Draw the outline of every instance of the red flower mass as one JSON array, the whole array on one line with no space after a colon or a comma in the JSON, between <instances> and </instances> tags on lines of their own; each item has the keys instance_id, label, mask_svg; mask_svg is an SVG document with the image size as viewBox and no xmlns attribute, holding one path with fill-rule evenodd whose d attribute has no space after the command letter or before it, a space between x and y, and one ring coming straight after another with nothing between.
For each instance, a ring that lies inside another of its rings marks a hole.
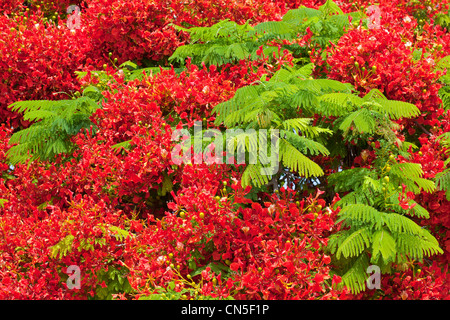
<instances>
[{"instance_id":1,"label":"red flower mass","mask_svg":"<svg viewBox=\"0 0 450 320\"><path fill-rule=\"evenodd\" d=\"M81 28L73 30L66 27L68 1L28 1L28 7L21 1L0 0L0 299L134 299L170 292L179 300L202 297L246 299L449 299L450 203L443 189L414 195L403 192L398 199L403 210L410 210L409 200L413 199L428 210L431 218L414 220L431 231L445 253L412 263L411 269L401 265L392 273L381 278L382 293L369 290L355 295L339 285L342 279L336 274L333 257L325 250L329 236L340 229L337 218L341 208L333 206L340 198L337 194L327 195L318 189L300 190L283 186L276 192L260 192L240 185L241 166L211 164L175 165L170 156L173 147L172 134L175 127L192 128L194 121L203 121L205 127L214 128L214 106L232 98L237 89L269 78L283 66L292 65L297 57L285 51L275 62L258 50L258 58L220 66L196 66L187 61L186 68L179 73L167 60L178 46L189 43L189 35L172 26L210 26L224 19L251 24L267 21L279 21L288 10L300 7L318 8L326 2L319 0L295 1L158 1L89 0L76 3L81 9ZM429 1L380 0L381 24L372 29L353 24L341 38L326 48L310 47L314 74L349 83L363 96L372 89L378 89L389 99L405 101L418 106L421 115L413 119L395 121L402 127L396 133L398 140L417 139L418 148L409 150L411 157L401 156L396 161L421 164L425 179L433 179L447 167L448 151L438 137L450 131L450 112L443 108L439 91L443 85L439 79L446 71L436 69L436 63L450 52L449 31L434 22L437 13L448 9L448 1ZM7 106L17 101L70 99L91 84L102 86L104 99L100 108L90 116L92 128L72 136L74 151L71 155L60 154L52 161L35 160L11 166L8 159L9 139L13 133L32 124ZM131 60L139 66L162 68L127 82L119 65ZM373 148L367 148L354 158L351 166L369 168L375 161L380 142L376 141ZM83 274L80 290L69 289L66 268L77 264ZM344 12L366 8L372 1L335 1ZM297 42L303 46L311 46L312 32L310 28ZM107 83L95 76L95 70L103 70L112 79ZM330 156L318 159L325 171L334 159ZM128 147L116 148L116 144L128 142Z\"/></svg>"}]
</instances>

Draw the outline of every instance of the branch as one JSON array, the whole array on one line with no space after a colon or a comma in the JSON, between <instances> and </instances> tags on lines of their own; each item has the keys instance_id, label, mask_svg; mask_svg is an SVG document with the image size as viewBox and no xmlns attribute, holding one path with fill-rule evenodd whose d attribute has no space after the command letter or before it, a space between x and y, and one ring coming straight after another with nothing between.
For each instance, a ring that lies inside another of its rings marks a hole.
<instances>
[{"instance_id":1,"label":"branch","mask_svg":"<svg viewBox=\"0 0 450 320\"><path fill-rule=\"evenodd\" d=\"M430 136L432 135L430 132L419 123L418 124L417 120L414 121L416 125L418 125L421 130L426 134Z\"/></svg>"}]
</instances>

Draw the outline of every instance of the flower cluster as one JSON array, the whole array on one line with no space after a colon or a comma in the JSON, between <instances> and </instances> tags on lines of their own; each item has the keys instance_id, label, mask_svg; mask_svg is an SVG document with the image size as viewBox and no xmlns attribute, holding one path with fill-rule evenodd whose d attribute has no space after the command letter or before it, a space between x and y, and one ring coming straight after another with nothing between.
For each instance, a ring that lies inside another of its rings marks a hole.
<instances>
[{"instance_id":1,"label":"flower cluster","mask_svg":"<svg viewBox=\"0 0 450 320\"><path fill-rule=\"evenodd\" d=\"M7 164L6 153L10 147L7 142L12 130L3 125L1 157L2 163L2 182L0 192L2 219L1 223L4 236L0 244L3 251L2 273L4 298L10 297L23 299L78 298L98 295L102 288L104 279L101 275L109 268L126 268L119 249L129 241L139 241L140 246L148 245L143 224L165 216L169 209L167 201L171 198L169 192L173 190L178 192L179 184L189 185L201 180L206 182L205 175L187 176L189 166L174 166L170 156L173 143L171 125L190 125L194 120L206 118L208 123L215 119L210 114L213 105L229 98L236 88L253 81L261 76L261 71L270 76L270 68L262 68L267 59L227 67L219 71L214 67L207 69L189 65L189 70L178 76L173 70L163 71L155 77L144 76L141 80L126 83L119 71L108 85L109 90L104 92L105 101L102 108L92 115L92 123L99 128L93 136L92 129L78 134L72 139L76 149L69 158L62 155L51 163L35 161L28 164L17 164L12 171ZM64 278L65 268L70 265L77 265L83 270L89 270L82 283L83 291L70 290L65 287ZM129 147L114 148L117 143L129 141ZM186 192L185 201L189 202L194 196ZM203 229L198 229L196 236L204 238ZM129 232L137 232L136 237L124 236ZM79 86L84 87L87 80L82 78ZM166 233L159 234L160 228L156 237L167 237ZM213 212L216 208L212 206L204 212ZM151 240L167 244L160 238ZM18 270L22 270L26 277L21 277ZM91 73L86 78L95 78ZM23 218L27 223L18 223ZM200 203L206 199L199 198Z\"/></svg>"},{"instance_id":2,"label":"flower cluster","mask_svg":"<svg viewBox=\"0 0 450 320\"><path fill-rule=\"evenodd\" d=\"M186 43L188 39L187 34L178 32L172 25L176 25L184 27L197 26L208 26L224 19L229 19L243 24L248 20L254 23L270 20L281 20L282 16L291 8L296 8L300 4L314 7L324 3L320 0L298 1L239 1L235 2L225 1L211 1L207 0L197 1L148 1L138 0L131 3L121 0L110 1L102 0L89 0L82 16L82 24L84 29L88 31L92 38L94 50L105 55L111 51L120 63L129 60L136 60L140 62L144 60L157 61L169 57L179 45Z\"/></svg>"},{"instance_id":3,"label":"flower cluster","mask_svg":"<svg viewBox=\"0 0 450 320\"><path fill-rule=\"evenodd\" d=\"M382 276L380 287L381 290L374 290L365 292L354 297L356 299L361 299L406 300L448 300L450 297L449 277L446 266L443 270L436 262L428 263L415 268L406 268L391 275Z\"/></svg>"},{"instance_id":4,"label":"flower cluster","mask_svg":"<svg viewBox=\"0 0 450 320\"><path fill-rule=\"evenodd\" d=\"M85 41L86 34L74 34L66 27L62 28L57 26L44 17L42 11L26 11L9 16L0 15L0 54L2 58L0 62L0 75L2 79L0 83L0 122L5 122L8 118L12 126L16 127L27 124L22 122L20 116L6 108L13 102L23 100L35 100L46 99L53 100L67 98L80 88L74 71L80 70L82 65L94 63L92 59L87 56L90 49L89 42Z\"/></svg>"},{"instance_id":5,"label":"flower cluster","mask_svg":"<svg viewBox=\"0 0 450 320\"><path fill-rule=\"evenodd\" d=\"M329 50L329 56L327 60L330 70L327 74L331 78L350 83L363 95L374 89L378 89L389 99L406 101L414 104L427 115L416 119L418 123L435 126L439 122L438 118L442 115L442 109L438 108L440 104L438 93L440 85L436 80L442 75L435 68L435 58L414 60L413 55L414 49L413 44L402 39L401 34L385 28L369 29L355 28L343 36L335 46ZM408 25L403 28L408 29L412 27Z\"/></svg>"},{"instance_id":6,"label":"flower cluster","mask_svg":"<svg viewBox=\"0 0 450 320\"><path fill-rule=\"evenodd\" d=\"M448 299L450 281L447 266L450 259L450 203L444 190L415 194L402 192L397 200L406 211L412 198L430 212L430 219L413 219L436 237L445 254L393 268L393 274L382 276L382 291L370 291L357 295L350 294L335 271L332 257L326 249L330 235L340 230L338 196L333 192L323 192L315 180L306 188L297 188L298 177L272 192L262 188L241 187L242 165L195 163L175 164L170 154L177 142L172 137L175 129L192 129L195 121L201 121L205 128L214 128L215 115L212 111L217 104L227 101L243 86L264 83L282 68L290 69L302 59L281 48L297 45L311 51L315 74L352 84L362 96L376 87L388 98L414 103L422 113L418 118L396 120L399 125L394 133L398 141L415 141L418 148L402 152L394 161L421 164L424 179L433 179L446 168L448 154L438 137L450 131L450 112L443 109L438 91L443 85L438 79L445 73L435 66L450 50L450 34L432 21L434 16L445 9L448 1L429 0L425 1L379 0L380 23L374 26L351 25L341 38L322 52L310 47L312 34L310 28L296 40L272 40L272 46L279 44L279 54L270 59L259 49L255 58L221 66L195 66L188 60L184 69L167 68L167 59L179 45L190 42L188 36L172 26L208 26L224 19L253 24L264 21L279 21L288 10L303 5L315 9L327 2L323 0L151 1L96 0L76 1L11 1L0 1L0 217L0 299L170 298L189 299L212 298L271 299ZM92 126L72 136L73 150L50 161L32 160L11 165L7 153L11 146L8 142L13 132L29 125L7 107L15 101L75 99L85 88L98 87L103 97L90 119ZM379 156L380 142L371 137L361 149L354 140L349 143L348 167L365 167L372 170ZM345 161L338 156L313 155L313 160L322 167L326 177ZM122 63L131 60L141 67L161 66L130 80ZM73 3L81 8L80 27L73 30L67 27L67 7ZM359 9L364 13L371 0L335 1L345 13ZM67 268L73 264L81 270L81 289L69 287L71 278ZM331 119L317 114L313 116L313 125L330 124ZM207 152L194 155L209 160Z\"/></svg>"},{"instance_id":7,"label":"flower cluster","mask_svg":"<svg viewBox=\"0 0 450 320\"><path fill-rule=\"evenodd\" d=\"M332 232L337 211L324 207L325 201L320 198L320 193L298 201L298 196L294 191L281 189L277 195L268 196L263 206L246 198L247 190L243 190L224 167L202 165L195 167L189 166L184 171L180 189L169 206L171 210L162 218L144 227L139 224L139 230L144 228L128 249L129 258L124 261L129 268L140 296L152 295L169 281L175 281L175 292L189 289L186 299L204 296L215 298L225 298L231 296L241 299L330 299L344 298L347 294L334 286L340 282L340 277L330 275L331 258L320 250L327 244L327 235ZM232 207L241 204L237 211Z\"/></svg>"}]
</instances>

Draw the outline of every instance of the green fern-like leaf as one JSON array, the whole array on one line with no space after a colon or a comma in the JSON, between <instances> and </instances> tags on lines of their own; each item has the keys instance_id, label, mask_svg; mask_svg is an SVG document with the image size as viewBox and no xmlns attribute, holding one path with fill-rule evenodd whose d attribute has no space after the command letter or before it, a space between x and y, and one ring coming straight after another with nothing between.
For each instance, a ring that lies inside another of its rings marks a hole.
<instances>
[{"instance_id":1,"label":"green fern-like leaf","mask_svg":"<svg viewBox=\"0 0 450 320\"><path fill-rule=\"evenodd\" d=\"M319 85L321 89L324 93L335 92L347 93L351 93L352 87L351 85L347 83L343 83L335 80L327 79L315 79L314 81Z\"/></svg>"},{"instance_id":2,"label":"green fern-like leaf","mask_svg":"<svg viewBox=\"0 0 450 320\"><path fill-rule=\"evenodd\" d=\"M280 39L291 39L296 34L293 34L294 30L291 25L283 21L266 21L255 25L255 26L253 31L255 35L270 35L273 37Z\"/></svg>"},{"instance_id":3,"label":"green fern-like leaf","mask_svg":"<svg viewBox=\"0 0 450 320\"><path fill-rule=\"evenodd\" d=\"M360 255L364 250L366 248L370 246L370 237L371 237L369 229L365 228L360 228L349 235L340 244L336 253L336 258L339 259L342 255L346 258Z\"/></svg>"},{"instance_id":4,"label":"green fern-like leaf","mask_svg":"<svg viewBox=\"0 0 450 320\"><path fill-rule=\"evenodd\" d=\"M234 153L237 149L237 153L244 154L246 151L255 155L257 154L259 149L259 145L258 140L259 136L257 132L253 130L254 131L237 132L231 137L227 139L227 149Z\"/></svg>"},{"instance_id":5,"label":"green fern-like leaf","mask_svg":"<svg viewBox=\"0 0 450 320\"><path fill-rule=\"evenodd\" d=\"M437 70L439 70L450 69L450 55L448 55L440 59L436 64Z\"/></svg>"},{"instance_id":6,"label":"green fern-like leaf","mask_svg":"<svg viewBox=\"0 0 450 320\"><path fill-rule=\"evenodd\" d=\"M335 205L335 207L341 206L345 206L355 204L362 203L366 203L370 204L370 203L367 198L367 197L368 196L361 192L357 191L352 191L343 196Z\"/></svg>"},{"instance_id":7,"label":"green fern-like leaf","mask_svg":"<svg viewBox=\"0 0 450 320\"><path fill-rule=\"evenodd\" d=\"M236 90L234 97L231 99L215 106L212 113L216 115L215 125L221 125L229 115L233 114L239 111L242 107L247 105L256 100L259 99L259 92L260 94L259 86L245 86ZM233 127L233 125L229 125L229 127Z\"/></svg>"},{"instance_id":8,"label":"green fern-like leaf","mask_svg":"<svg viewBox=\"0 0 450 320\"><path fill-rule=\"evenodd\" d=\"M357 260L371 256L370 261L378 265L383 270L389 270L392 264L404 261L406 256L415 259L421 259L426 256L442 253L437 241L426 229L422 228L409 218L397 213L379 211L367 204L357 203L353 204L346 204L340 212L338 222L348 227L331 236L328 248L331 253L335 253L335 258L347 265L343 270L344 276L353 269L347 277L346 285L353 290L365 290L362 285L363 269L355 275L355 269L358 269Z\"/></svg>"},{"instance_id":9,"label":"green fern-like leaf","mask_svg":"<svg viewBox=\"0 0 450 320\"><path fill-rule=\"evenodd\" d=\"M74 236L70 234L53 246L50 247L51 252L50 253L50 257L54 258L58 258L60 259L65 256L72 251L72 245L74 240Z\"/></svg>"},{"instance_id":10,"label":"green fern-like leaf","mask_svg":"<svg viewBox=\"0 0 450 320\"><path fill-rule=\"evenodd\" d=\"M320 113L326 116L343 116L356 109L356 107L362 104L363 102L362 98L360 98L352 94L339 92L341 93L333 93L325 94L319 97L320 105Z\"/></svg>"},{"instance_id":11,"label":"green fern-like leaf","mask_svg":"<svg viewBox=\"0 0 450 320\"><path fill-rule=\"evenodd\" d=\"M312 63L308 63L297 69L294 69L291 73L291 79L293 78L297 78L306 79L306 77L310 77L312 75L314 68L314 64Z\"/></svg>"},{"instance_id":12,"label":"green fern-like leaf","mask_svg":"<svg viewBox=\"0 0 450 320\"><path fill-rule=\"evenodd\" d=\"M188 57L192 58L194 62L197 61L201 61L203 56L206 51L206 50L210 48L210 44L197 43L193 43L195 44L186 45L177 47L177 48L169 59L169 61L174 61L181 64L185 64L184 63Z\"/></svg>"},{"instance_id":13,"label":"green fern-like leaf","mask_svg":"<svg viewBox=\"0 0 450 320\"><path fill-rule=\"evenodd\" d=\"M390 231L398 233L406 233L416 235L420 235L423 229L410 219L402 215L394 213L384 214L384 220L387 227Z\"/></svg>"},{"instance_id":14,"label":"green fern-like leaf","mask_svg":"<svg viewBox=\"0 0 450 320\"><path fill-rule=\"evenodd\" d=\"M421 165L416 163L397 163L393 165L392 164L390 173L397 176L405 178L418 178L422 176L423 175L423 171Z\"/></svg>"},{"instance_id":15,"label":"green fern-like leaf","mask_svg":"<svg viewBox=\"0 0 450 320\"><path fill-rule=\"evenodd\" d=\"M304 155L285 139L280 139L280 159L285 166L290 168L293 172L298 172L299 175L307 178L312 177L316 177L320 176L324 174L322 168L314 162L308 158Z\"/></svg>"},{"instance_id":16,"label":"green fern-like leaf","mask_svg":"<svg viewBox=\"0 0 450 320\"><path fill-rule=\"evenodd\" d=\"M319 101L317 98L317 94L314 93L308 90L300 89L292 96L292 105L302 110L304 113L313 115L318 107Z\"/></svg>"},{"instance_id":17,"label":"green fern-like leaf","mask_svg":"<svg viewBox=\"0 0 450 320\"><path fill-rule=\"evenodd\" d=\"M328 149L320 143L302 136L300 136L296 133L288 131L282 131L281 136L283 137L296 148L301 152L305 154L318 155L320 154L325 156L329 155Z\"/></svg>"},{"instance_id":18,"label":"green fern-like leaf","mask_svg":"<svg viewBox=\"0 0 450 320\"><path fill-rule=\"evenodd\" d=\"M8 201L7 199L0 199L0 208L3 208L5 203L9 202Z\"/></svg>"},{"instance_id":19,"label":"green fern-like leaf","mask_svg":"<svg viewBox=\"0 0 450 320\"><path fill-rule=\"evenodd\" d=\"M11 104L9 107L12 111L20 113L27 112L33 112L41 110L45 111L46 110L50 110L55 108L62 107L65 105L70 104L67 100L60 101L42 100L29 100L27 101L19 101ZM38 116L36 119L41 119L38 114Z\"/></svg>"},{"instance_id":20,"label":"green fern-like leaf","mask_svg":"<svg viewBox=\"0 0 450 320\"><path fill-rule=\"evenodd\" d=\"M117 153L121 151L122 150L129 150L131 146L131 141L133 140L128 140L116 144L111 147Z\"/></svg>"},{"instance_id":21,"label":"green fern-like leaf","mask_svg":"<svg viewBox=\"0 0 450 320\"><path fill-rule=\"evenodd\" d=\"M442 254L443 252L441 248L439 248L438 244L435 238L427 231L423 229L421 236L413 235L406 233L398 233L393 235L396 239L397 244L399 253L405 254L415 259L423 259L424 256L430 256L436 254Z\"/></svg>"},{"instance_id":22,"label":"green fern-like leaf","mask_svg":"<svg viewBox=\"0 0 450 320\"><path fill-rule=\"evenodd\" d=\"M372 244L372 256L371 260L376 261L380 253L385 263L394 262L397 252L395 239L391 236L390 232L384 229L376 231L373 235Z\"/></svg>"},{"instance_id":23,"label":"green fern-like leaf","mask_svg":"<svg viewBox=\"0 0 450 320\"><path fill-rule=\"evenodd\" d=\"M105 224L100 224L99 226L102 230L104 234L109 233L113 235L117 240L122 241L127 238L132 236L132 234L125 230L119 227L113 225Z\"/></svg>"},{"instance_id":24,"label":"green fern-like leaf","mask_svg":"<svg viewBox=\"0 0 450 320\"><path fill-rule=\"evenodd\" d=\"M305 22L310 19L315 17L318 18L322 16L324 14L321 11L303 6L299 7L301 8L293 9L289 10L283 17L282 20L285 22L296 25L300 22Z\"/></svg>"},{"instance_id":25,"label":"green fern-like leaf","mask_svg":"<svg viewBox=\"0 0 450 320\"><path fill-rule=\"evenodd\" d=\"M364 204L351 204L353 205L348 205L343 208L339 214L338 222L350 219L351 221L355 220L369 225L376 230L380 230L382 226L383 226L385 222L384 218L384 214L378 211L374 208L368 205Z\"/></svg>"},{"instance_id":26,"label":"green fern-like leaf","mask_svg":"<svg viewBox=\"0 0 450 320\"><path fill-rule=\"evenodd\" d=\"M10 105L11 109L17 112L23 112L25 120L36 121L29 127L19 131L12 135L9 142L12 146L8 152L7 155L11 164L25 161L27 159L41 159L45 160L53 158L57 154L71 152L73 146L70 141L70 137L76 134L83 128L89 129L92 125L89 118L95 110L100 107L96 101L86 96L82 96L77 99L70 100L50 101L45 100L25 101L16 102Z\"/></svg>"},{"instance_id":27,"label":"green fern-like leaf","mask_svg":"<svg viewBox=\"0 0 450 320\"><path fill-rule=\"evenodd\" d=\"M417 194L423 190L426 192L433 192L436 187L433 181L426 179L422 178L423 172L420 164L414 163L397 163L393 165L392 164L390 174L396 177L400 182L405 184L409 190Z\"/></svg>"},{"instance_id":28,"label":"green fern-like leaf","mask_svg":"<svg viewBox=\"0 0 450 320\"><path fill-rule=\"evenodd\" d=\"M354 262L346 271L342 276L342 284L349 288L354 295L365 290L366 286L366 282L368 274L367 275L366 271L369 265L369 258L365 255L360 255Z\"/></svg>"},{"instance_id":29,"label":"green fern-like leaf","mask_svg":"<svg viewBox=\"0 0 450 320\"><path fill-rule=\"evenodd\" d=\"M443 107L446 111L450 109L450 86L448 85L440 88L438 92L440 99L441 97ZM449 83L450 85L450 80Z\"/></svg>"},{"instance_id":30,"label":"green fern-like leaf","mask_svg":"<svg viewBox=\"0 0 450 320\"><path fill-rule=\"evenodd\" d=\"M334 173L328 176L328 182L335 187L336 192L346 192L354 189L358 189L362 184L366 176L371 176L371 171L366 168L353 168Z\"/></svg>"},{"instance_id":31,"label":"green fern-like leaf","mask_svg":"<svg viewBox=\"0 0 450 320\"><path fill-rule=\"evenodd\" d=\"M413 208L407 209L403 209L400 205L399 198L400 194L395 192L389 197L389 202L394 210L398 213L403 215L407 215L420 218L425 219L429 218L429 214L427 210L415 201L411 199L408 200L408 205L412 207Z\"/></svg>"},{"instance_id":32,"label":"green fern-like leaf","mask_svg":"<svg viewBox=\"0 0 450 320\"><path fill-rule=\"evenodd\" d=\"M284 82L288 83L294 76L293 73L283 68L274 73L270 79L269 82L272 83L280 83ZM304 76L303 74L300 75Z\"/></svg>"},{"instance_id":33,"label":"green fern-like leaf","mask_svg":"<svg viewBox=\"0 0 450 320\"><path fill-rule=\"evenodd\" d=\"M267 171L262 165L258 164L250 164L248 165L247 165L245 170L241 178L241 185L244 187L248 186L252 184L256 186L256 187L260 187L267 184L271 178L271 172Z\"/></svg>"},{"instance_id":34,"label":"green fern-like leaf","mask_svg":"<svg viewBox=\"0 0 450 320\"><path fill-rule=\"evenodd\" d=\"M396 120L402 118L411 118L416 117L420 115L420 111L415 105L405 102L392 100L376 99L377 104L374 104L374 109L383 114L385 114L391 119Z\"/></svg>"},{"instance_id":35,"label":"green fern-like leaf","mask_svg":"<svg viewBox=\"0 0 450 320\"><path fill-rule=\"evenodd\" d=\"M444 190L446 195L446 199L449 200L450 200L450 170L448 169L445 170L437 174L436 175L435 177L437 186L439 189L440 190Z\"/></svg>"},{"instance_id":36,"label":"green fern-like leaf","mask_svg":"<svg viewBox=\"0 0 450 320\"><path fill-rule=\"evenodd\" d=\"M332 132L331 130L323 128L311 126L312 118L294 118L292 119L288 119L282 122L280 125L284 130L289 131L294 131L307 137L313 138L318 136L322 134L331 134Z\"/></svg>"},{"instance_id":37,"label":"green fern-like leaf","mask_svg":"<svg viewBox=\"0 0 450 320\"><path fill-rule=\"evenodd\" d=\"M348 132L353 129L361 133L368 133L370 134L374 132L376 127L376 123L373 112L363 108L356 111L352 112L343 119L340 125L339 129L343 131L346 136Z\"/></svg>"},{"instance_id":38,"label":"green fern-like leaf","mask_svg":"<svg viewBox=\"0 0 450 320\"><path fill-rule=\"evenodd\" d=\"M259 59L257 52L262 45L265 55L272 59L273 55L279 55L278 48L270 43L273 39L284 39L291 40L306 33L308 27L315 33L312 42L323 47L328 46L330 41L335 41L343 35L345 27L349 25L349 17L352 16L356 22L358 18L357 13L349 14L344 14L334 2L329 1L318 10L303 7L288 11L281 21L267 21L251 26L247 23L240 25L232 21L224 20L208 27L198 27L186 28L172 25L176 29L190 34L190 43L177 48L169 60L184 64L187 57L191 57L194 64L203 63L220 65L236 62L241 59ZM286 45L283 49L291 49L297 47Z\"/></svg>"},{"instance_id":39,"label":"green fern-like leaf","mask_svg":"<svg viewBox=\"0 0 450 320\"><path fill-rule=\"evenodd\" d=\"M343 12L341 8L334 2L330 0L327 0L323 5L319 7L319 10L325 14L328 15L338 14L342 14Z\"/></svg>"}]
</instances>

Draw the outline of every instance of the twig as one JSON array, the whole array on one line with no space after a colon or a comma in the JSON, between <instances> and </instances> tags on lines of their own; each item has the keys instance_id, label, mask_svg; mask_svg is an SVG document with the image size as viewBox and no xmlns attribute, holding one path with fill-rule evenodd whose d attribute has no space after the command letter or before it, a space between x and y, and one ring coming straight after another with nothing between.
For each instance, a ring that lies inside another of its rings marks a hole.
<instances>
[{"instance_id":1,"label":"twig","mask_svg":"<svg viewBox=\"0 0 450 320\"><path fill-rule=\"evenodd\" d=\"M415 122L414 120L415 124L417 124L422 131L426 134L430 136L432 135L430 132L419 123L415 120Z\"/></svg>"}]
</instances>

